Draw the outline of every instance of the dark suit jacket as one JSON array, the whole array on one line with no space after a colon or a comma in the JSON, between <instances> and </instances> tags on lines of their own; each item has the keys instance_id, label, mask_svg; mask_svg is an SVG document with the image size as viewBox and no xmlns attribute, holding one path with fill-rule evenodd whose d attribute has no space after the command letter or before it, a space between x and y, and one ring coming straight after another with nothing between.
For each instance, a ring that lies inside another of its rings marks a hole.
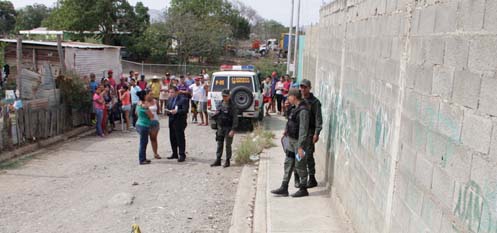
<instances>
[{"instance_id":1,"label":"dark suit jacket","mask_svg":"<svg viewBox=\"0 0 497 233\"><path fill-rule=\"evenodd\" d=\"M176 124L174 125L179 126L186 127L187 119L187 115L189 106L188 99L180 95L178 95L175 101L174 97L173 99L169 99L168 102L167 109L170 110L174 110L177 106L177 113L174 115L170 113L166 113L169 117L169 125Z\"/></svg>"}]
</instances>

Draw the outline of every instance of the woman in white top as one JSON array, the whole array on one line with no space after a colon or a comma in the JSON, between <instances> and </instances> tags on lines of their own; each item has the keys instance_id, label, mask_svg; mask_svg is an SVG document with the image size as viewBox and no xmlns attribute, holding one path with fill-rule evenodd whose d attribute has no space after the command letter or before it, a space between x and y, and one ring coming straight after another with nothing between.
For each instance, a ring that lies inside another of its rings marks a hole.
<instances>
[{"instance_id":1,"label":"woman in white top","mask_svg":"<svg viewBox=\"0 0 497 233\"><path fill-rule=\"evenodd\" d=\"M163 79L161 83L160 96L159 95L160 107L160 108L161 111L158 112L162 112L165 114L164 108L167 106L168 92L170 81L169 79Z\"/></svg>"},{"instance_id":2,"label":"woman in white top","mask_svg":"<svg viewBox=\"0 0 497 233\"><path fill-rule=\"evenodd\" d=\"M204 120L204 116L202 112L202 102L207 100L204 100L205 92L204 86L202 85L200 81L200 77L196 77L195 79L195 83L193 84L189 87L192 91L192 100L196 108L196 110L193 114L193 116L196 121L198 113L200 113L201 121L200 125L198 126L202 126L206 125Z\"/></svg>"},{"instance_id":3,"label":"woman in white top","mask_svg":"<svg viewBox=\"0 0 497 233\"><path fill-rule=\"evenodd\" d=\"M280 80L280 81L277 82L275 86L276 93L276 97L277 103L278 114L281 115L282 111L282 102L284 95L283 96L284 82L284 76L282 76Z\"/></svg>"},{"instance_id":4,"label":"woman in white top","mask_svg":"<svg viewBox=\"0 0 497 233\"><path fill-rule=\"evenodd\" d=\"M207 80L206 79L202 79L202 83L203 91L202 96L199 101L199 104L198 111L202 117L203 114L205 119L205 124L202 125L207 126L209 125L208 118L207 105L208 99L208 95L209 85Z\"/></svg>"},{"instance_id":5,"label":"woman in white top","mask_svg":"<svg viewBox=\"0 0 497 233\"><path fill-rule=\"evenodd\" d=\"M201 71L201 75L203 76L204 81L209 81L210 79L210 78L209 74L208 74L206 69L202 69Z\"/></svg>"},{"instance_id":6,"label":"woman in white top","mask_svg":"<svg viewBox=\"0 0 497 233\"><path fill-rule=\"evenodd\" d=\"M153 98L151 94L147 94L146 99L148 103L150 111L153 113L153 119L151 119L150 132L149 134L155 159L161 159L157 151L158 149L158 142L157 140L160 127L158 112L157 101Z\"/></svg>"}]
</instances>

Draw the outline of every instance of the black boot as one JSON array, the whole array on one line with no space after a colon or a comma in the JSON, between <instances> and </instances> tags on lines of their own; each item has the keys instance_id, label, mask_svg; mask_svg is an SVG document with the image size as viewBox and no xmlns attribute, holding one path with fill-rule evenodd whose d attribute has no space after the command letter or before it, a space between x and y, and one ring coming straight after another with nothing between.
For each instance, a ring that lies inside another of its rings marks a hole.
<instances>
[{"instance_id":1,"label":"black boot","mask_svg":"<svg viewBox=\"0 0 497 233\"><path fill-rule=\"evenodd\" d=\"M280 188L276 189L277 190L272 190L271 193L274 194L278 195L285 196L285 197L289 195L288 190L288 184L287 184L283 182Z\"/></svg>"},{"instance_id":2,"label":"black boot","mask_svg":"<svg viewBox=\"0 0 497 233\"><path fill-rule=\"evenodd\" d=\"M214 163L210 165L212 167L221 166L221 160L220 159L216 159Z\"/></svg>"},{"instance_id":3,"label":"black boot","mask_svg":"<svg viewBox=\"0 0 497 233\"><path fill-rule=\"evenodd\" d=\"M230 167L230 160L228 159L224 162L226 163L222 166L225 168Z\"/></svg>"},{"instance_id":4,"label":"black boot","mask_svg":"<svg viewBox=\"0 0 497 233\"><path fill-rule=\"evenodd\" d=\"M306 187L301 187L297 192L291 195L291 196L295 198L302 197L310 195L309 194Z\"/></svg>"},{"instance_id":5,"label":"black boot","mask_svg":"<svg viewBox=\"0 0 497 233\"><path fill-rule=\"evenodd\" d=\"M310 175L309 177L309 181L307 183L307 188L312 188L317 186L318 184L316 179L314 175Z\"/></svg>"},{"instance_id":6,"label":"black boot","mask_svg":"<svg viewBox=\"0 0 497 233\"><path fill-rule=\"evenodd\" d=\"M299 188L300 186L300 178L298 174L296 173L294 173L294 186L295 188Z\"/></svg>"}]
</instances>

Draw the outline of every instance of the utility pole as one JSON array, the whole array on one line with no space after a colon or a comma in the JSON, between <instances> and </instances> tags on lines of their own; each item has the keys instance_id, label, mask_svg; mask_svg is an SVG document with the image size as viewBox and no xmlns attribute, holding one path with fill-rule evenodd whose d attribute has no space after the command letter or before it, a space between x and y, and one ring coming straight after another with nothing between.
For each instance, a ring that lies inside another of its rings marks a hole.
<instances>
[{"instance_id":1,"label":"utility pole","mask_svg":"<svg viewBox=\"0 0 497 233\"><path fill-rule=\"evenodd\" d=\"M296 0L298 1L297 12L297 18L295 42L294 51L294 71L293 76L295 76L296 77L298 69L298 64L297 66L298 58L298 52L299 36L300 18L301 0Z\"/></svg>"},{"instance_id":2,"label":"utility pole","mask_svg":"<svg viewBox=\"0 0 497 233\"><path fill-rule=\"evenodd\" d=\"M62 37L59 33L57 36L57 47L59 59L60 67L60 74L66 75L65 56L64 51L62 45Z\"/></svg>"},{"instance_id":3,"label":"utility pole","mask_svg":"<svg viewBox=\"0 0 497 233\"><path fill-rule=\"evenodd\" d=\"M22 81L21 77L22 67L22 61L23 57L22 50L22 37L23 36L19 35L17 37L17 48L16 53L17 59L16 63L17 68L16 87L16 88L18 91L19 92L17 98L21 99L22 94Z\"/></svg>"},{"instance_id":4,"label":"utility pole","mask_svg":"<svg viewBox=\"0 0 497 233\"><path fill-rule=\"evenodd\" d=\"M294 0L291 0L291 16L289 28L288 44L287 51L287 69L286 73L289 74L291 62L291 53L292 35L293 24L294 6Z\"/></svg>"}]
</instances>

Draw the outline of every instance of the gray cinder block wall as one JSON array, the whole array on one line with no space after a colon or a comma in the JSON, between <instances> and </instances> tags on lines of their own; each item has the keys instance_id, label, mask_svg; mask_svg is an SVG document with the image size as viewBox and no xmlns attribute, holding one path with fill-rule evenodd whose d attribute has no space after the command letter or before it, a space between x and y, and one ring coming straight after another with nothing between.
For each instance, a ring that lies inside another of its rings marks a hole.
<instances>
[{"instance_id":1,"label":"gray cinder block wall","mask_svg":"<svg viewBox=\"0 0 497 233\"><path fill-rule=\"evenodd\" d=\"M328 173L326 179L341 201L358 232L418 233L423 232L497 232L497 0L337 0L321 8L319 24L308 31L304 53L304 76L314 81L314 91L322 101L325 125L317 153L327 161L318 165Z\"/></svg>"}]
</instances>

